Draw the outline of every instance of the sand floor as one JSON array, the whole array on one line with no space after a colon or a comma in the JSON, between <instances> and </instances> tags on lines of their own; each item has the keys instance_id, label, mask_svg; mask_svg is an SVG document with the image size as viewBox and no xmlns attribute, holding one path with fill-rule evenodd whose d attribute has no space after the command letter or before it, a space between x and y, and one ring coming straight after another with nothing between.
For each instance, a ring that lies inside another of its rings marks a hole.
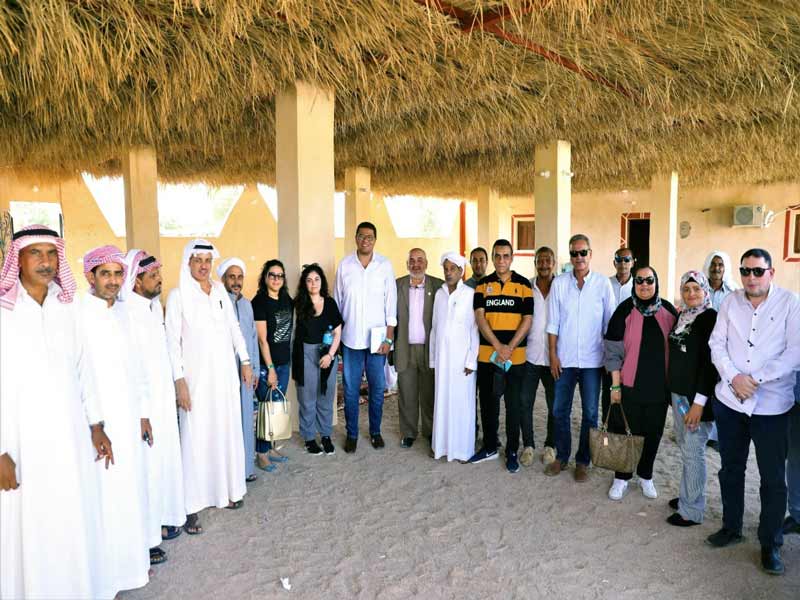
<instances>
[{"instance_id":1,"label":"sand floor","mask_svg":"<svg viewBox=\"0 0 800 600\"><path fill-rule=\"evenodd\" d=\"M343 423L334 431L335 456L306 455L297 435L283 448L291 460L249 485L244 508L237 511L210 509L200 514L205 534L191 537L185 534L163 545L169 556L145 588L120 595L124 600L166 598L223 598L227 600L285 598L379 599L436 598L484 598L743 599L800 599L800 536L788 536L782 551L788 575L777 578L761 573L756 532L759 506L757 467L751 451L746 491L745 543L726 549L711 549L702 540L720 527L721 509L718 481L719 455L709 450L709 504L704 525L684 530L667 525L668 499L678 494L680 464L678 449L672 440L671 417L660 449L654 478L661 497L653 501L643 498L637 483L622 502L610 502L606 495L612 474L601 469L591 471L588 483L576 484L570 474L546 478L538 461L512 476L498 460L473 466L432 460L421 443L408 450L400 449L396 395L386 398L383 432L388 447L376 452L368 442L366 406L361 407L361 440L354 456L343 453ZM540 390L534 411L537 445L544 440L544 399ZM284 590L280 578L287 578L292 590ZM573 431L580 413L577 401Z\"/></svg>"}]
</instances>

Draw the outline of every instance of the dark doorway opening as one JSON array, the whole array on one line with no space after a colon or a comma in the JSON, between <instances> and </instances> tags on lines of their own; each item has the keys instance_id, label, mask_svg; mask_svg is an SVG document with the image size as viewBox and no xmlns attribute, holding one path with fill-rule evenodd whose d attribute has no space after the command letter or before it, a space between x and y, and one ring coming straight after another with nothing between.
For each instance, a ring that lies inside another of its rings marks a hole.
<instances>
[{"instance_id":1,"label":"dark doorway opening","mask_svg":"<svg viewBox=\"0 0 800 600\"><path fill-rule=\"evenodd\" d=\"M650 219L628 219L627 244L634 256L638 265L649 265L649 249L650 223Z\"/></svg>"}]
</instances>

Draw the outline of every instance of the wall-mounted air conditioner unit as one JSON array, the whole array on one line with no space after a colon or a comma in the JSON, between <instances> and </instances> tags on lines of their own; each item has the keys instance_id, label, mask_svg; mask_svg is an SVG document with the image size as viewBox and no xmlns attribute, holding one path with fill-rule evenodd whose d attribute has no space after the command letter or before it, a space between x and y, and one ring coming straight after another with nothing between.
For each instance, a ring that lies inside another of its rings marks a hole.
<instances>
[{"instance_id":1,"label":"wall-mounted air conditioner unit","mask_svg":"<svg viewBox=\"0 0 800 600\"><path fill-rule=\"evenodd\" d=\"M732 222L732 227L760 227L764 226L765 218L767 214L766 205L738 205L733 207Z\"/></svg>"}]
</instances>

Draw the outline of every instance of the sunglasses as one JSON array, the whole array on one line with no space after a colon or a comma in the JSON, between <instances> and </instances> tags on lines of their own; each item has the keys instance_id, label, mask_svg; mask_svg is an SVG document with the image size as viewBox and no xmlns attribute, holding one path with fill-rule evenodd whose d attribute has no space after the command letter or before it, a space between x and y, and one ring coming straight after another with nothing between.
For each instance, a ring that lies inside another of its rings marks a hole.
<instances>
[{"instance_id":1,"label":"sunglasses","mask_svg":"<svg viewBox=\"0 0 800 600\"><path fill-rule=\"evenodd\" d=\"M649 277L636 277L634 280L637 285L653 285L655 282L655 278L651 276L647 276Z\"/></svg>"},{"instance_id":2,"label":"sunglasses","mask_svg":"<svg viewBox=\"0 0 800 600\"><path fill-rule=\"evenodd\" d=\"M267 274L270 279L274 279L281 280L285 278L285 274L284 273L280 273L268 272L268 274Z\"/></svg>"},{"instance_id":3,"label":"sunglasses","mask_svg":"<svg viewBox=\"0 0 800 600\"><path fill-rule=\"evenodd\" d=\"M586 249L582 249L582 250L575 251L571 250L569 251L569 255L573 258L575 258L579 256L584 257L588 256L590 250Z\"/></svg>"},{"instance_id":4,"label":"sunglasses","mask_svg":"<svg viewBox=\"0 0 800 600\"><path fill-rule=\"evenodd\" d=\"M630 256L614 256L614 261L618 263L624 262L625 263L632 262L634 257Z\"/></svg>"},{"instance_id":5,"label":"sunglasses","mask_svg":"<svg viewBox=\"0 0 800 600\"><path fill-rule=\"evenodd\" d=\"M744 267L739 267L740 276L745 277L752 275L758 278L760 278L770 269L759 267L750 268Z\"/></svg>"}]
</instances>

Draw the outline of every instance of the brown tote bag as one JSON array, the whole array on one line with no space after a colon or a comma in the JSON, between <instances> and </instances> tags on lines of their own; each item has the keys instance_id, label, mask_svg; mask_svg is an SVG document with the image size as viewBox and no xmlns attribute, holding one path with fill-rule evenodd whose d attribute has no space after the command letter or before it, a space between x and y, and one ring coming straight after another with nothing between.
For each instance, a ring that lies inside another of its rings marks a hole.
<instances>
[{"instance_id":1,"label":"brown tote bag","mask_svg":"<svg viewBox=\"0 0 800 600\"><path fill-rule=\"evenodd\" d=\"M611 433L607 430L610 413L615 404L611 404L607 413L605 420L600 428L592 428L589 433L590 450L592 463L596 466L622 473L634 473L643 451L644 436L632 435L621 403L617 403L623 418L626 434Z\"/></svg>"}]
</instances>

